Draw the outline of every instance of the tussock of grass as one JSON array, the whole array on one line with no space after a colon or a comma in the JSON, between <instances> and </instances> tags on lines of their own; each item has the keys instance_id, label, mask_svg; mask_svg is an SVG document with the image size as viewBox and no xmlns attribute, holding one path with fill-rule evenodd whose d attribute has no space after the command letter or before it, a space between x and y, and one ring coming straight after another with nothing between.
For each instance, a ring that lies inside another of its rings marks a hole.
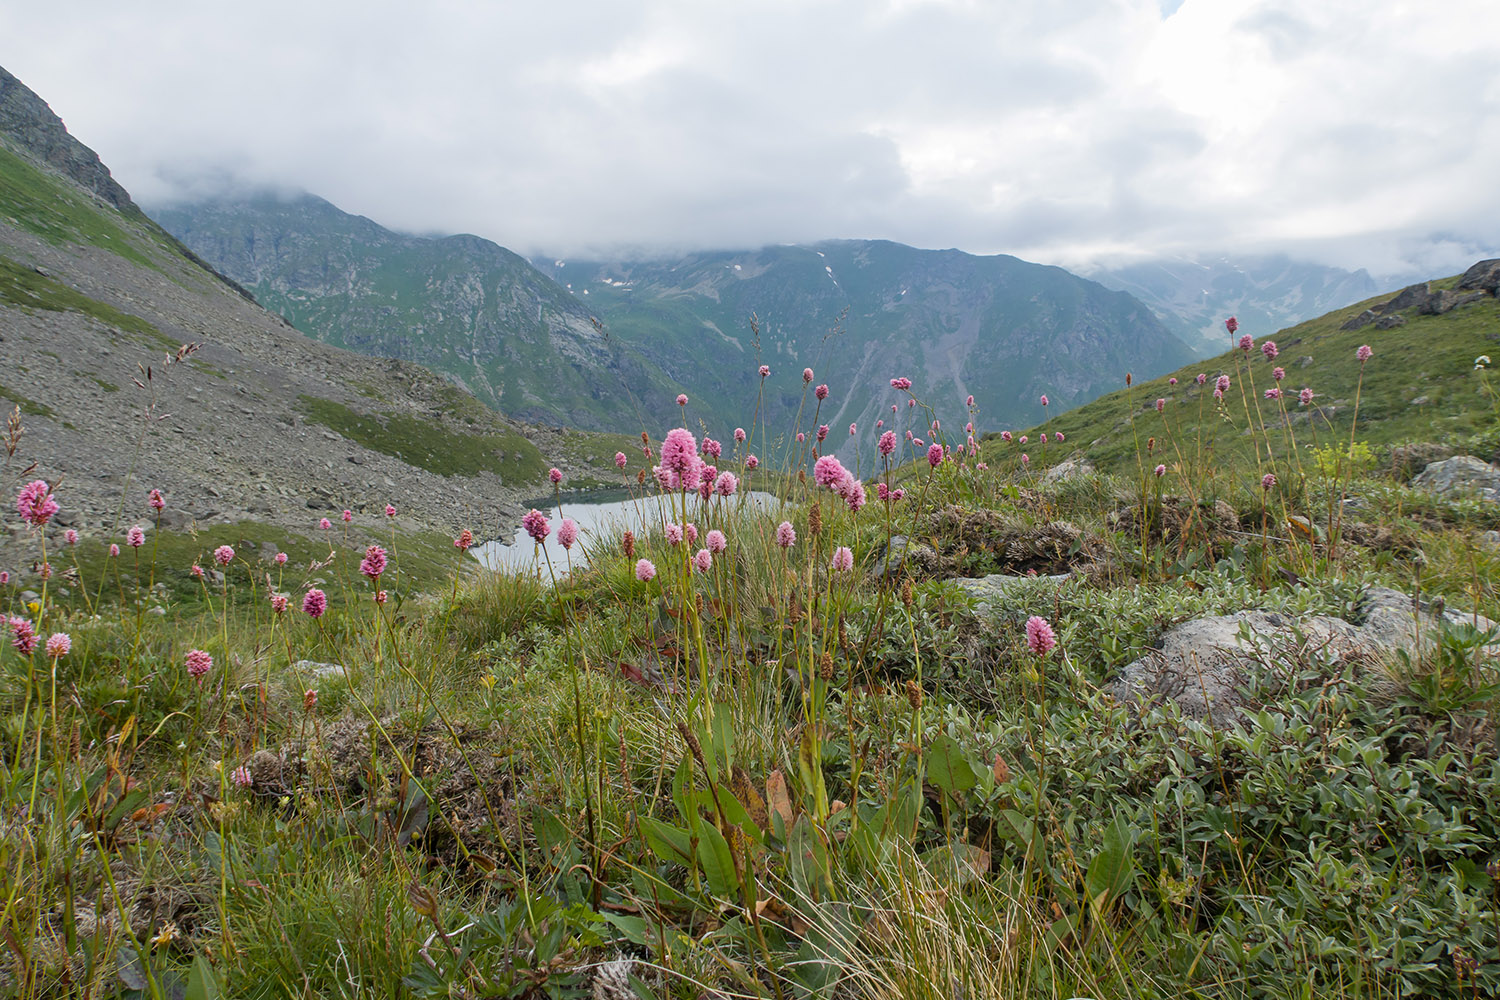
<instances>
[{"instance_id":1,"label":"tussock of grass","mask_svg":"<svg viewBox=\"0 0 1500 1000\"><path fill-rule=\"evenodd\" d=\"M80 312L108 325L163 343L167 342L155 326L140 318L83 295L61 283L7 257L0 256L0 301L29 311L42 310L55 312L70 311Z\"/></svg>"}]
</instances>

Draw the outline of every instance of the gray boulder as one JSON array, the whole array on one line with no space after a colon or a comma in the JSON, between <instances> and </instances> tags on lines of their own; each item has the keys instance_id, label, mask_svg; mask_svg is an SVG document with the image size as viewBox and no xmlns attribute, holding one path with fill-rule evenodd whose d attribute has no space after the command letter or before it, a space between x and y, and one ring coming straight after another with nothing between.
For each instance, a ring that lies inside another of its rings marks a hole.
<instances>
[{"instance_id":1,"label":"gray boulder","mask_svg":"<svg viewBox=\"0 0 1500 1000\"><path fill-rule=\"evenodd\" d=\"M1372 310L1367 309L1341 325L1340 329L1346 331L1358 330L1375 322L1377 318L1376 313Z\"/></svg>"},{"instance_id":2,"label":"gray boulder","mask_svg":"<svg viewBox=\"0 0 1500 1000\"><path fill-rule=\"evenodd\" d=\"M891 538L886 552L875 569L876 575L882 578L892 578L904 574L931 573L937 569L941 561L940 556L931 546L919 542L913 543L906 536L896 535Z\"/></svg>"},{"instance_id":3,"label":"gray boulder","mask_svg":"<svg viewBox=\"0 0 1500 1000\"><path fill-rule=\"evenodd\" d=\"M952 578L948 582L955 584L976 597L975 612L982 617L988 617L999 604L1033 587L1048 587L1055 590L1070 578L1071 574L1063 574L1039 576L1000 574L993 574L978 578Z\"/></svg>"},{"instance_id":4,"label":"gray boulder","mask_svg":"<svg viewBox=\"0 0 1500 1000\"><path fill-rule=\"evenodd\" d=\"M1388 315L1408 309L1418 308L1424 304L1431 295L1428 283L1422 282L1406 287L1392 299L1376 307L1375 312L1380 315Z\"/></svg>"},{"instance_id":5,"label":"gray boulder","mask_svg":"<svg viewBox=\"0 0 1500 1000\"><path fill-rule=\"evenodd\" d=\"M1087 458L1080 455L1075 455L1067 458L1046 470L1042 477L1042 483L1049 485L1070 481L1095 472L1095 467Z\"/></svg>"},{"instance_id":6,"label":"gray boulder","mask_svg":"<svg viewBox=\"0 0 1500 1000\"><path fill-rule=\"evenodd\" d=\"M1391 314L1378 318L1374 324L1377 329L1385 330L1394 328L1405 325L1406 321L1400 314Z\"/></svg>"},{"instance_id":7,"label":"gray boulder","mask_svg":"<svg viewBox=\"0 0 1500 1000\"><path fill-rule=\"evenodd\" d=\"M1452 623L1471 623L1484 630L1494 626L1490 620L1453 611L1418 608L1407 594L1384 588L1371 588L1361 600L1355 621L1322 615L1301 621L1279 613L1256 610L1192 620L1172 628L1162 638L1160 647L1128 665L1110 690L1117 698L1143 706L1173 701L1187 716L1221 725L1235 724L1252 705L1246 699L1246 686L1252 677L1282 671L1300 653L1318 650L1342 663L1351 659L1372 660L1403 650L1410 653L1433 642L1431 634L1441 618ZM1500 653L1500 645L1488 647L1490 653Z\"/></svg>"},{"instance_id":8,"label":"gray boulder","mask_svg":"<svg viewBox=\"0 0 1500 1000\"><path fill-rule=\"evenodd\" d=\"M1470 267L1459 280L1456 287L1457 291L1479 290L1494 295L1500 295L1500 258L1479 261Z\"/></svg>"},{"instance_id":9,"label":"gray boulder","mask_svg":"<svg viewBox=\"0 0 1500 1000\"><path fill-rule=\"evenodd\" d=\"M1431 294L1426 301L1418 307L1418 313L1432 315L1443 314L1457 307L1489 297L1487 292L1480 290L1465 291L1441 290Z\"/></svg>"},{"instance_id":10,"label":"gray boulder","mask_svg":"<svg viewBox=\"0 0 1500 1000\"><path fill-rule=\"evenodd\" d=\"M1490 501L1500 501L1500 469L1473 456L1461 455L1430 464L1412 480L1412 485L1442 496L1475 495L1482 499Z\"/></svg>"}]
</instances>

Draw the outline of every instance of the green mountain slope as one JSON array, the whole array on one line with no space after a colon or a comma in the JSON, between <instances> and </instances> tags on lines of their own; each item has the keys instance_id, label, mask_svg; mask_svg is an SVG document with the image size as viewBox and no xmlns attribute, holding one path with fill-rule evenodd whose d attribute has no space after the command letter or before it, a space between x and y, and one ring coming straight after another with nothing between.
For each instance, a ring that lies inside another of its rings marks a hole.
<instances>
[{"instance_id":1,"label":"green mountain slope","mask_svg":"<svg viewBox=\"0 0 1500 1000\"><path fill-rule=\"evenodd\" d=\"M1248 356L1237 349L1118 391L1028 430L1031 456L1038 459L1038 431L1064 432L1065 444L1051 446L1049 462L1080 453L1104 469L1135 471L1138 437L1144 461L1146 441L1156 436L1159 450L1148 464L1175 462L1175 446L1192 456L1208 442L1219 462L1249 461L1254 437L1246 425L1265 419L1274 453L1285 456L1290 445L1281 431L1283 424L1292 428L1298 450L1338 443L1347 448L1357 390L1359 403L1356 439L1377 446L1408 440L1465 444L1474 434L1494 431L1500 418L1488 368L1475 369L1479 355L1500 356L1500 302L1491 291L1440 314L1423 314L1419 301L1401 308L1392 291L1267 336L1242 325L1238 335L1254 334L1256 345ZM994 436L982 443L983 454L991 462L1015 462L1021 449ZM1276 385L1271 373L1277 365L1285 369L1286 419L1277 401L1264 398L1265 390ZM1371 322L1348 330L1364 312L1383 308L1393 317L1386 329ZM1221 408L1211 396L1218 375L1231 375L1231 387ZM1455 289L1460 276L1430 282L1430 292ZM1274 363L1266 360L1261 348L1268 338L1280 351ZM1305 386L1315 393L1311 406L1301 406L1296 397ZM1355 355L1360 345L1370 345L1372 357L1362 365ZM1207 385L1196 384L1199 373L1208 375ZM1166 400L1160 414L1154 405L1158 398Z\"/></svg>"},{"instance_id":2,"label":"green mountain slope","mask_svg":"<svg viewBox=\"0 0 1500 1000\"><path fill-rule=\"evenodd\" d=\"M327 343L368 354L415 361L449 376L490 406L516 418L598 429L635 426L641 423L632 393L668 397L678 391L605 334L578 300L509 250L472 235L429 239L395 233L310 195L288 198L262 196L155 209L156 218L213 266L249 289L261 304Z\"/></svg>"}]
</instances>

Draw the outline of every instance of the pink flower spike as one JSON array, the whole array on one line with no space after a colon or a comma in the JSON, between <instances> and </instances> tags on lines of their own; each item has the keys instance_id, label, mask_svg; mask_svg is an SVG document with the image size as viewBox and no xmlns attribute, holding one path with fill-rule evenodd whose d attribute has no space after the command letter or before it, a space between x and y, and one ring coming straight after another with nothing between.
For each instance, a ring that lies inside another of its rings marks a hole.
<instances>
[{"instance_id":1,"label":"pink flower spike","mask_svg":"<svg viewBox=\"0 0 1500 1000\"><path fill-rule=\"evenodd\" d=\"M302 611L313 619L319 619L325 614L327 607L327 598L325 592L318 588L311 588L306 593L302 602Z\"/></svg>"},{"instance_id":2,"label":"pink flower spike","mask_svg":"<svg viewBox=\"0 0 1500 1000\"><path fill-rule=\"evenodd\" d=\"M1044 394L1040 396L1040 402L1043 407L1047 407L1049 403L1048 397Z\"/></svg>"},{"instance_id":3,"label":"pink flower spike","mask_svg":"<svg viewBox=\"0 0 1500 1000\"><path fill-rule=\"evenodd\" d=\"M696 525L691 522L688 522L683 525L683 535L684 539L688 545L695 544L699 535Z\"/></svg>"},{"instance_id":4,"label":"pink flower spike","mask_svg":"<svg viewBox=\"0 0 1500 1000\"><path fill-rule=\"evenodd\" d=\"M615 463L618 469L624 470L627 464L627 458L624 452L617 452L615 458Z\"/></svg>"},{"instance_id":5,"label":"pink flower spike","mask_svg":"<svg viewBox=\"0 0 1500 1000\"><path fill-rule=\"evenodd\" d=\"M814 395L819 402L826 400L829 394L829 387L825 384L819 384L814 391Z\"/></svg>"},{"instance_id":6,"label":"pink flower spike","mask_svg":"<svg viewBox=\"0 0 1500 1000\"><path fill-rule=\"evenodd\" d=\"M745 468L752 471L758 467L759 462L757 456L751 454L746 457L745 462Z\"/></svg>"},{"instance_id":7,"label":"pink flower spike","mask_svg":"<svg viewBox=\"0 0 1500 1000\"><path fill-rule=\"evenodd\" d=\"M1032 653L1040 657L1045 655L1058 644L1052 626L1045 619L1039 616L1030 616L1027 621L1025 627L1027 644Z\"/></svg>"},{"instance_id":8,"label":"pink flower spike","mask_svg":"<svg viewBox=\"0 0 1500 1000\"><path fill-rule=\"evenodd\" d=\"M669 545L675 546L681 543L683 539L683 530L677 523L668 523L665 528L665 539Z\"/></svg>"},{"instance_id":9,"label":"pink flower spike","mask_svg":"<svg viewBox=\"0 0 1500 1000\"><path fill-rule=\"evenodd\" d=\"M196 563L191 566L190 575L195 579L200 580L204 579L205 572L202 566Z\"/></svg>"},{"instance_id":10,"label":"pink flower spike","mask_svg":"<svg viewBox=\"0 0 1500 1000\"><path fill-rule=\"evenodd\" d=\"M1064 433L1060 431L1055 433L1055 438L1058 443L1061 443L1065 441Z\"/></svg>"},{"instance_id":11,"label":"pink flower spike","mask_svg":"<svg viewBox=\"0 0 1500 1000\"><path fill-rule=\"evenodd\" d=\"M802 375L804 384L811 383L814 377L813 369L809 368L805 368Z\"/></svg>"},{"instance_id":12,"label":"pink flower spike","mask_svg":"<svg viewBox=\"0 0 1500 1000\"><path fill-rule=\"evenodd\" d=\"M800 444L805 442L805 433L800 431L796 435L796 442Z\"/></svg>"},{"instance_id":13,"label":"pink flower spike","mask_svg":"<svg viewBox=\"0 0 1500 1000\"><path fill-rule=\"evenodd\" d=\"M1195 382L1200 386L1205 384L1208 377L1206 373L1201 373L1196 376Z\"/></svg>"},{"instance_id":14,"label":"pink flower spike","mask_svg":"<svg viewBox=\"0 0 1500 1000\"><path fill-rule=\"evenodd\" d=\"M677 405L680 407L686 407L688 400L687 394L679 394L676 398Z\"/></svg>"},{"instance_id":15,"label":"pink flower spike","mask_svg":"<svg viewBox=\"0 0 1500 1000\"><path fill-rule=\"evenodd\" d=\"M703 464L697 453L697 440L686 428L674 428L667 435L661 446L661 466L666 476L668 489L693 491L697 488L702 472Z\"/></svg>"},{"instance_id":16,"label":"pink flower spike","mask_svg":"<svg viewBox=\"0 0 1500 1000\"><path fill-rule=\"evenodd\" d=\"M164 497L159 489L152 489L149 493L148 502L152 509L158 512L164 509L165 505Z\"/></svg>"},{"instance_id":17,"label":"pink flower spike","mask_svg":"<svg viewBox=\"0 0 1500 1000\"><path fill-rule=\"evenodd\" d=\"M1158 464L1153 472L1157 478L1164 476L1167 470L1165 464Z\"/></svg>"},{"instance_id":18,"label":"pink flower spike","mask_svg":"<svg viewBox=\"0 0 1500 1000\"><path fill-rule=\"evenodd\" d=\"M706 548L702 548L696 553L693 559L694 566L698 572L706 574L711 570L712 564L712 553Z\"/></svg>"},{"instance_id":19,"label":"pink flower spike","mask_svg":"<svg viewBox=\"0 0 1500 1000\"><path fill-rule=\"evenodd\" d=\"M1254 343L1251 335L1247 334L1239 338L1238 346L1244 353L1248 354L1252 348Z\"/></svg>"},{"instance_id":20,"label":"pink flower spike","mask_svg":"<svg viewBox=\"0 0 1500 1000\"><path fill-rule=\"evenodd\" d=\"M856 423L851 423L849 426L849 436L855 436L857 432L857 427Z\"/></svg>"},{"instance_id":21,"label":"pink flower spike","mask_svg":"<svg viewBox=\"0 0 1500 1000\"><path fill-rule=\"evenodd\" d=\"M68 654L71 648L71 637L65 633L55 632L45 642L45 653L49 659L56 660Z\"/></svg>"},{"instance_id":22,"label":"pink flower spike","mask_svg":"<svg viewBox=\"0 0 1500 1000\"><path fill-rule=\"evenodd\" d=\"M247 765L241 765L234 769L231 775L232 782L238 787L243 789L250 788L253 784L253 776Z\"/></svg>"},{"instance_id":23,"label":"pink flower spike","mask_svg":"<svg viewBox=\"0 0 1500 1000\"><path fill-rule=\"evenodd\" d=\"M119 545L112 543L109 547L109 555L112 557L118 557L120 553Z\"/></svg>"},{"instance_id":24,"label":"pink flower spike","mask_svg":"<svg viewBox=\"0 0 1500 1000\"><path fill-rule=\"evenodd\" d=\"M1167 401L1163 398L1158 398L1155 403L1155 407L1158 413L1163 412Z\"/></svg>"},{"instance_id":25,"label":"pink flower spike","mask_svg":"<svg viewBox=\"0 0 1500 1000\"><path fill-rule=\"evenodd\" d=\"M75 546L79 539L78 533L75 529L69 528L64 531L64 540L67 545L71 546Z\"/></svg>"},{"instance_id":26,"label":"pink flower spike","mask_svg":"<svg viewBox=\"0 0 1500 1000\"><path fill-rule=\"evenodd\" d=\"M127 543L130 547L138 549L144 545L145 538L144 531L140 526L132 526L127 533Z\"/></svg>"},{"instance_id":27,"label":"pink flower spike","mask_svg":"<svg viewBox=\"0 0 1500 1000\"><path fill-rule=\"evenodd\" d=\"M746 439L746 433L743 428L736 427L733 433L734 440L738 443L743 443Z\"/></svg>"},{"instance_id":28,"label":"pink flower spike","mask_svg":"<svg viewBox=\"0 0 1500 1000\"><path fill-rule=\"evenodd\" d=\"M319 524L319 528L324 531L331 529L331 521L326 517L320 519Z\"/></svg>"},{"instance_id":29,"label":"pink flower spike","mask_svg":"<svg viewBox=\"0 0 1500 1000\"><path fill-rule=\"evenodd\" d=\"M575 521L570 518L563 518L558 528L557 539L565 550L569 550L576 541L578 536L578 529Z\"/></svg>"},{"instance_id":30,"label":"pink flower spike","mask_svg":"<svg viewBox=\"0 0 1500 1000\"><path fill-rule=\"evenodd\" d=\"M643 557L637 561L635 568L635 574L638 580L642 582L648 582L656 576L657 570L653 563Z\"/></svg>"},{"instance_id":31,"label":"pink flower spike","mask_svg":"<svg viewBox=\"0 0 1500 1000\"><path fill-rule=\"evenodd\" d=\"M893 431L885 431L881 436L879 440L878 447L879 452L883 457L887 458L894 452L897 443L895 435Z\"/></svg>"},{"instance_id":32,"label":"pink flower spike","mask_svg":"<svg viewBox=\"0 0 1500 1000\"><path fill-rule=\"evenodd\" d=\"M792 524L788 521L783 521L778 526L776 530L776 544L783 549L788 549L796 542L796 534Z\"/></svg>"},{"instance_id":33,"label":"pink flower spike","mask_svg":"<svg viewBox=\"0 0 1500 1000\"><path fill-rule=\"evenodd\" d=\"M816 436L816 440L820 443L826 440L829 430L829 425L824 424L819 426Z\"/></svg>"},{"instance_id":34,"label":"pink flower spike","mask_svg":"<svg viewBox=\"0 0 1500 1000\"><path fill-rule=\"evenodd\" d=\"M384 589L379 589L374 595L374 602L379 606L383 606L387 603L389 598L388 591Z\"/></svg>"},{"instance_id":35,"label":"pink flower spike","mask_svg":"<svg viewBox=\"0 0 1500 1000\"><path fill-rule=\"evenodd\" d=\"M1304 406L1309 405L1312 401L1314 397L1313 391L1309 388L1304 387L1299 394L1299 403Z\"/></svg>"},{"instance_id":36,"label":"pink flower spike","mask_svg":"<svg viewBox=\"0 0 1500 1000\"><path fill-rule=\"evenodd\" d=\"M59 505L51 495L48 485L45 481L39 479L31 482L22 487L17 496L15 507L22 518L35 527L40 527L46 524L59 509Z\"/></svg>"},{"instance_id":37,"label":"pink flower spike","mask_svg":"<svg viewBox=\"0 0 1500 1000\"><path fill-rule=\"evenodd\" d=\"M972 394L967 396L966 402L966 406L970 408L974 407L974 397Z\"/></svg>"},{"instance_id":38,"label":"pink flower spike","mask_svg":"<svg viewBox=\"0 0 1500 1000\"><path fill-rule=\"evenodd\" d=\"M354 516L352 510L348 509L344 509L342 512L341 517L345 524L352 522Z\"/></svg>"},{"instance_id":39,"label":"pink flower spike","mask_svg":"<svg viewBox=\"0 0 1500 1000\"><path fill-rule=\"evenodd\" d=\"M943 459L943 450L941 444L934 443L928 448L927 457L930 467L935 468L940 465Z\"/></svg>"},{"instance_id":40,"label":"pink flower spike","mask_svg":"<svg viewBox=\"0 0 1500 1000\"><path fill-rule=\"evenodd\" d=\"M0 586L5 586L9 584L10 579L10 575L9 571L0 571Z\"/></svg>"},{"instance_id":41,"label":"pink flower spike","mask_svg":"<svg viewBox=\"0 0 1500 1000\"><path fill-rule=\"evenodd\" d=\"M1286 375L1284 368L1278 366L1273 369L1273 378L1277 381L1283 381Z\"/></svg>"},{"instance_id":42,"label":"pink flower spike","mask_svg":"<svg viewBox=\"0 0 1500 1000\"><path fill-rule=\"evenodd\" d=\"M396 509L392 504L387 504L384 509L385 515L389 518L394 518L396 514Z\"/></svg>"},{"instance_id":43,"label":"pink flower spike","mask_svg":"<svg viewBox=\"0 0 1500 1000\"><path fill-rule=\"evenodd\" d=\"M1022 453L1020 457L1021 463L1024 465L1029 465L1030 458L1028 453Z\"/></svg>"},{"instance_id":44,"label":"pink flower spike","mask_svg":"<svg viewBox=\"0 0 1500 1000\"><path fill-rule=\"evenodd\" d=\"M1028 435L1021 435L1018 440L1020 444L1028 444Z\"/></svg>"},{"instance_id":45,"label":"pink flower spike","mask_svg":"<svg viewBox=\"0 0 1500 1000\"><path fill-rule=\"evenodd\" d=\"M287 595L277 593L272 595L270 599L271 605L274 613L279 616L287 610L289 603L289 599Z\"/></svg>"},{"instance_id":46,"label":"pink flower spike","mask_svg":"<svg viewBox=\"0 0 1500 1000\"><path fill-rule=\"evenodd\" d=\"M877 420L876 427L879 431L884 425L884 419L879 419L881 420Z\"/></svg>"},{"instance_id":47,"label":"pink flower spike","mask_svg":"<svg viewBox=\"0 0 1500 1000\"><path fill-rule=\"evenodd\" d=\"M770 367L764 364L759 367L759 376L763 379L768 377L770 373Z\"/></svg>"},{"instance_id":48,"label":"pink flower spike","mask_svg":"<svg viewBox=\"0 0 1500 1000\"><path fill-rule=\"evenodd\" d=\"M213 669L213 657L208 653L200 649L192 649L185 655L185 663L187 671L192 678L199 681Z\"/></svg>"},{"instance_id":49,"label":"pink flower spike","mask_svg":"<svg viewBox=\"0 0 1500 1000\"><path fill-rule=\"evenodd\" d=\"M560 484L563 478L563 476L559 468L554 467L549 469L548 476L549 481L555 486Z\"/></svg>"},{"instance_id":50,"label":"pink flower spike","mask_svg":"<svg viewBox=\"0 0 1500 1000\"><path fill-rule=\"evenodd\" d=\"M1002 440L1006 443L1011 443L1013 439L1012 431L1006 430L1001 433Z\"/></svg>"},{"instance_id":51,"label":"pink flower spike","mask_svg":"<svg viewBox=\"0 0 1500 1000\"><path fill-rule=\"evenodd\" d=\"M1048 433L1044 431L1039 434L1039 440L1041 444L1045 445L1048 441Z\"/></svg>"},{"instance_id":52,"label":"pink flower spike","mask_svg":"<svg viewBox=\"0 0 1500 1000\"><path fill-rule=\"evenodd\" d=\"M12 634L11 642L14 648L23 656L30 656L35 650L39 640L35 627L29 620L16 617L12 617L7 621Z\"/></svg>"},{"instance_id":53,"label":"pink flower spike","mask_svg":"<svg viewBox=\"0 0 1500 1000\"><path fill-rule=\"evenodd\" d=\"M1261 484L1263 489L1264 490L1268 491L1276 485L1277 480L1275 475L1271 473L1268 473L1263 476Z\"/></svg>"},{"instance_id":54,"label":"pink flower spike","mask_svg":"<svg viewBox=\"0 0 1500 1000\"><path fill-rule=\"evenodd\" d=\"M1274 341L1267 340L1261 345L1261 350L1267 361L1274 361L1279 354L1279 350Z\"/></svg>"},{"instance_id":55,"label":"pink flower spike","mask_svg":"<svg viewBox=\"0 0 1500 1000\"><path fill-rule=\"evenodd\" d=\"M1177 377L1170 377L1169 380L1169 385L1173 386L1177 385L1178 381Z\"/></svg>"},{"instance_id":56,"label":"pink flower spike","mask_svg":"<svg viewBox=\"0 0 1500 1000\"><path fill-rule=\"evenodd\" d=\"M235 551L230 545L221 545L215 549L214 554L215 561L221 566L227 566L235 558Z\"/></svg>"},{"instance_id":57,"label":"pink flower spike","mask_svg":"<svg viewBox=\"0 0 1500 1000\"><path fill-rule=\"evenodd\" d=\"M1220 374L1216 380L1216 388L1218 392L1223 393L1229 390L1231 383L1230 377L1226 374Z\"/></svg>"},{"instance_id":58,"label":"pink flower spike","mask_svg":"<svg viewBox=\"0 0 1500 1000\"><path fill-rule=\"evenodd\" d=\"M1231 315L1225 322L1225 326L1228 332L1232 335L1237 331L1239 325L1236 317Z\"/></svg>"},{"instance_id":59,"label":"pink flower spike","mask_svg":"<svg viewBox=\"0 0 1500 1000\"><path fill-rule=\"evenodd\" d=\"M378 580L385 570L387 563L387 552L379 545L372 544L367 547L365 555L360 564L360 572L372 580Z\"/></svg>"},{"instance_id":60,"label":"pink flower spike","mask_svg":"<svg viewBox=\"0 0 1500 1000\"><path fill-rule=\"evenodd\" d=\"M848 546L840 546L835 550L831 562L831 568L838 572L848 572L852 570L854 563L852 551Z\"/></svg>"},{"instance_id":61,"label":"pink flower spike","mask_svg":"<svg viewBox=\"0 0 1500 1000\"><path fill-rule=\"evenodd\" d=\"M723 532L717 529L713 529L708 532L705 540L707 547L711 552L716 554L724 552L727 547L727 539Z\"/></svg>"},{"instance_id":62,"label":"pink flower spike","mask_svg":"<svg viewBox=\"0 0 1500 1000\"><path fill-rule=\"evenodd\" d=\"M454 540L454 545L462 552L467 552L472 546L474 542L473 531L465 527Z\"/></svg>"},{"instance_id":63,"label":"pink flower spike","mask_svg":"<svg viewBox=\"0 0 1500 1000\"><path fill-rule=\"evenodd\" d=\"M1367 344L1359 347L1356 352L1356 359L1362 363L1370 359L1373 353L1370 346Z\"/></svg>"},{"instance_id":64,"label":"pink flower spike","mask_svg":"<svg viewBox=\"0 0 1500 1000\"><path fill-rule=\"evenodd\" d=\"M720 473L715 483L715 492L722 497L728 497L734 494L738 485L738 479L732 472L727 472Z\"/></svg>"},{"instance_id":65,"label":"pink flower spike","mask_svg":"<svg viewBox=\"0 0 1500 1000\"><path fill-rule=\"evenodd\" d=\"M282 566L285 565L288 559L287 553L283 552L276 552L275 561L278 566Z\"/></svg>"},{"instance_id":66,"label":"pink flower spike","mask_svg":"<svg viewBox=\"0 0 1500 1000\"><path fill-rule=\"evenodd\" d=\"M550 533L550 525L547 518L538 510L532 508L522 519L522 527L535 543L542 543Z\"/></svg>"}]
</instances>

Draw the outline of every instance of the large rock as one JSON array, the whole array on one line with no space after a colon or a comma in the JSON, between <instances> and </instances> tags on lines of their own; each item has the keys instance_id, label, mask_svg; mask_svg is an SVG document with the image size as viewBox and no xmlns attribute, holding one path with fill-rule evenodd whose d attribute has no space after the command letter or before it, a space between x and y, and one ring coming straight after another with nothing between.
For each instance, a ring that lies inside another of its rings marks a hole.
<instances>
[{"instance_id":1,"label":"large rock","mask_svg":"<svg viewBox=\"0 0 1500 1000\"><path fill-rule=\"evenodd\" d=\"M1500 469L1473 456L1461 455L1430 464L1412 480L1412 485L1443 496L1467 495L1472 494L1489 501L1500 501Z\"/></svg>"},{"instance_id":2,"label":"large rock","mask_svg":"<svg viewBox=\"0 0 1500 1000\"><path fill-rule=\"evenodd\" d=\"M1486 630L1494 625L1490 620L1454 611L1417 608L1409 596L1387 588L1373 588L1363 596L1354 621L1323 615L1300 621L1285 614L1256 610L1196 619L1176 626L1163 636L1160 647L1128 665L1112 687L1113 695L1145 707L1167 701L1175 703L1185 715L1224 726L1238 721L1245 710L1254 708L1246 696L1251 677L1286 670L1298 653L1317 649L1340 663L1352 659L1372 660L1403 650L1409 652L1432 642L1431 632L1442 619L1454 624L1469 623ZM1500 646L1490 646L1489 653L1500 652Z\"/></svg>"},{"instance_id":3,"label":"large rock","mask_svg":"<svg viewBox=\"0 0 1500 1000\"><path fill-rule=\"evenodd\" d=\"M941 557L931 546L918 542L913 543L906 536L896 535L891 538L886 552L875 569L876 576L883 578L892 578L902 575L931 575L941 567Z\"/></svg>"},{"instance_id":4,"label":"large rock","mask_svg":"<svg viewBox=\"0 0 1500 1000\"><path fill-rule=\"evenodd\" d=\"M952 578L948 582L955 584L976 597L975 612L981 616L988 616L998 604L1013 597L1031 587L1045 586L1056 589L1069 579L1070 573L1051 575L1026 575L994 574L977 578Z\"/></svg>"},{"instance_id":5,"label":"large rock","mask_svg":"<svg viewBox=\"0 0 1500 1000\"><path fill-rule=\"evenodd\" d=\"M1462 276L1456 286L1457 291L1480 290L1495 295L1500 295L1500 258L1479 261L1470 267Z\"/></svg>"},{"instance_id":6,"label":"large rock","mask_svg":"<svg viewBox=\"0 0 1500 1000\"><path fill-rule=\"evenodd\" d=\"M1344 331L1352 331L1360 329L1375 322L1377 318L1376 313L1372 310L1367 309L1341 325L1340 329Z\"/></svg>"},{"instance_id":7,"label":"large rock","mask_svg":"<svg viewBox=\"0 0 1500 1000\"><path fill-rule=\"evenodd\" d=\"M1075 455L1067 458L1046 470L1042 477L1042 483L1049 485L1070 481L1096 472L1095 466L1087 458L1080 455Z\"/></svg>"},{"instance_id":8,"label":"large rock","mask_svg":"<svg viewBox=\"0 0 1500 1000\"><path fill-rule=\"evenodd\" d=\"M1462 291L1448 290L1441 290L1431 294L1418 308L1419 314L1436 315L1445 313L1457 307L1489 297L1489 293L1481 290Z\"/></svg>"},{"instance_id":9,"label":"large rock","mask_svg":"<svg viewBox=\"0 0 1500 1000\"><path fill-rule=\"evenodd\" d=\"M1380 315L1387 315L1409 309L1415 309L1421 307L1431 295L1428 284L1424 282L1407 286L1392 299L1376 307L1375 312Z\"/></svg>"}]
</instances>

